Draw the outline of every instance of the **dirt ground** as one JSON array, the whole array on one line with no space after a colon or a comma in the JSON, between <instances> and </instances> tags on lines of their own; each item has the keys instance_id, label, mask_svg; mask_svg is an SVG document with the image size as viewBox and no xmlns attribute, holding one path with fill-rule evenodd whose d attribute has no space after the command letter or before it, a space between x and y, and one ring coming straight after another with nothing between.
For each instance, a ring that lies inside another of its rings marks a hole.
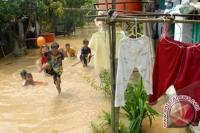
<instances>
[{"instance_id":1,"label":"dirt ground","mask_svg":"<svg viewBox=\"0 0 200 133\"><path fill-rule=\"evenodd\" d=\"M89 122L97 120L100 116L103 110L110 111L110 101L106 100L101 92L94 89L89 85L85 78L85 77L96 78L92 63L88 68L83 68L81 63L74 67L70 66L78 61L78 59L67 59L63 60L64 70L62 77L62 94L58 95L51 77L45 76L44 73L38 73L35 63L39 56L39 50L29 50L27 55L23 57L18 57L18 58L11 56L1 59L0 64L0 133L92 133ZM70 43L76 50L80 49L83 38L90 38L91 34L96 30L94 29L89 30L84 29L77 32L75 37L58 37L57 42L63 47L65 43ZM152 128L149 128L148 122L144 120L143 129L144 127L143 133L185 133L185 129L165 129L162 125L162 117L154 119ZM28 69L33 75L35 80L48 82L48 85L44 86L36 86L22 87L22 81L19 76L19 71L23 69ZM161 112L164 105L161 100L154 108Z\"/></svg>"}]
</instances>

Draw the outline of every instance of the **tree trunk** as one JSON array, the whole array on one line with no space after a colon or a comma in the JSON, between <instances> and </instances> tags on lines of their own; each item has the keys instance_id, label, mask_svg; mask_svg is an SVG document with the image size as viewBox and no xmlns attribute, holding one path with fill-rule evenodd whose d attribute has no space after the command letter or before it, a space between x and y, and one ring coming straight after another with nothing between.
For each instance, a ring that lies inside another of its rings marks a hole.
<instances>
[{"instance_id":1,"label":"tree trunk","mask_svg":"<svg viewBox=\"0 0 200 133\"><path fill-rule=\"evenodd\" d=\"M20 39L15 33L11 31L10 34L10 39L12 44L13 42L14 48L14 49L12 53L16 56L22 56L26 54L26 48L24 44L24 42L25 41L21 40Z\"/></svg>"}]
</instances>

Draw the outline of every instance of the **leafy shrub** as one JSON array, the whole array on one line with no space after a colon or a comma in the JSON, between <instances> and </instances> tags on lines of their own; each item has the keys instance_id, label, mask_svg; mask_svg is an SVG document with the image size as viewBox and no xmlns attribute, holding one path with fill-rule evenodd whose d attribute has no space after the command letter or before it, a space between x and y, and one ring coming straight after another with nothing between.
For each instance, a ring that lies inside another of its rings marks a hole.
<instances>
[{"instance_id":1,"label":"leafy shrub","mask_svg":"<svg viewBox=\"0 0 200 133\"><path fill-rule=\"evenodd\" d=\"M111 98L111 86L110 88L111 82L111 76L109 72L107 71L103 71L103 72L99 74L100 82L101 83L97 83L95 80L88 78L90 77L84 77L85 80L86 78L86 80L94 89L103 91L103 92L106 98L107 97Z\"/></svg>"},{"instance_id":2,"label":"leafy shrub","mask_svg":"<svg viewBox=\"0 0 200 133\"><path fill-rule=\"evenodd\" d=\"M112 118L111 114L112 113L108 112L103 111L103 117L104 125L106 125L111 126Z\"/></svg>"},{"instance_id":3,"label":"leafy shrub","mask_svg":"<svg viewBox=\"0 0 200 133\"><path fill-rule=\"evenodd\" d=\"M103 115L101 116L100 121L95 123L93 122L91 122L91 126L93 133L109 133L111 129L111 123L112 121L111 114L112 113L103 111ZM126 127L122 122L123 121L120 121L119 126L119 133L128 133L128 129Z\"/></svg>"},{"instance_id":4,"label":"leafy shrub","mask_svg":"<svg viewBox=\"0 0 200 133\"><path fill-rule=\"evenodd\" d=\"M125 93L125 98L126 102L124 107L122 109L125 111L126 115L130 122L129 128L127 130L126 126L121 123L119 123L119 132L122 133L140 133L142 123L145 118L148 118L150 123L150 127L151 125L155 115L156 116L160 114L158 113L150 107L147 101L148 97L145 90L144 89L142 79L141 77L141 80L139 80L133 83L129 83L127 87L127 89ZM110 73L106 71L105 71L100 74L100 78L101 82L100 85L97 85L95 81L88 80L91 84L92 87L102 90L104 92L105 96L109 96L111 99L111 87L110 89L111 84L111 80ZM103 112L104 124L102 124L102 126L109 125L107 126L111 126L111 114L106 112Z\"/></svg>"},{"instance_id":5,"label":"leafy shrub","mask_svg":"<svg viewBox=\"0 0 200 133\"><path fill-rule=\"evenodd\" d=\"M125 93L126 101L125 105L123 108L127 114L128 119L129 117L130 123L129 132L132 133L139 133L141 129L142 122L144 118L148 117L148 118L150 122L150 127L152 124L152 120L156 114L157 115L159 114L148 105L147 101L148 97L143 87L142 83L142 79L133 84L129 84Z\"/></svg>"},{"instance_id":6,"label":"leafy shrub","mask_svg":"<svg viewBox=\"0 0 200 133\"><path fill-rule=\"evenodd\" d=\"M100 89L104 92L105 96L109 96L110 98L111 94L111 76L109 72L108 71L104 71L99 75L101 76L99 76L101 81L100 85Z\"/></svg>"},{"instance_id":7,"label":"leafy shrub","mask_svg":"<svg viewBox=\"0 0 200 133\"><path fill-rule=\"evenodd\" d=\"M91 126L92 130L93 133L105 133L105 129L104 129L103 125L94 123L95 122L91 122Z\"/></svg>"}]
</instances>

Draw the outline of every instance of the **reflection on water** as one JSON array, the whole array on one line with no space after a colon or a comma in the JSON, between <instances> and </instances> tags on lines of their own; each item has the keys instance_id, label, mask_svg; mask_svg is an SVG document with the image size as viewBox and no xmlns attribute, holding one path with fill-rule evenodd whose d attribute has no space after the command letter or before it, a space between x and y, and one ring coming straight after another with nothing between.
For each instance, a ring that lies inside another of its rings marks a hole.
<instances>
[{"instance_id":1,"label":"reflection on water","mask_svg":"<svg viewBox=\"0 0 200 133\"><path fill-rule=\"evenodd\" d=\"M64 60L64 72L62 76L62 94L58 96L55 86L54 86L52 77L47 76L43 73L38 73L36 68L35 62L38 58L39 52L38 50L31 50L27 56L21 58L7 57L6 59L2 59L0 63L0 133L90 133L91 131L89 127L91 121L96 119L103 109L109 108L109 102L104 99L102 94L96 91L89 86L82 77L84 75L94 77L93 65L87 68L83 68L81 64L76 65L78 66L72 67L71 65L78 61L77 59L73 60ZM20 78L19 73L22 69L26 69L32 73L35 80L48 82L48 85L44 86L38 86L40 85L23 87L22 85L22 81ZM72 47L78 50L81 46L83 38L78 37L74 37L69 39L62 37L56 40L61 44L62 48L66 42L71 43Z\"/></svg>"}]
</instances>

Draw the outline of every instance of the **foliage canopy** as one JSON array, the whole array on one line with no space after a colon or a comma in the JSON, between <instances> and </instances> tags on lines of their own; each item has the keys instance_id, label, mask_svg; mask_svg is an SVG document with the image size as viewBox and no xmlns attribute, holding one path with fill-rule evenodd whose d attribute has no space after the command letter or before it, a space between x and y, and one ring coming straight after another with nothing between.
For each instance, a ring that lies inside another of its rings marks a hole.
<instances>
[{"instance_id":1,"label":"foliage canopy","mask_svg":"<svg viewBox=\"0 0 200 133\"><path fill-rule=\"evenodd\" d=\"M8 29L9 25L11 22L15 22L16 20L24 18L36 19L42 22L43 21L45 21L50 22L53 16L59 17L63 17L66 16L70 19L71 16L66 14L67 11L64 10L64 8L81 8L82 6L85 7L92 7L92 4L98 1L96 0L0 0L0 31L4 31ZM73 15L76 16L78 15Z\"/></svg>"}]
</instances>

